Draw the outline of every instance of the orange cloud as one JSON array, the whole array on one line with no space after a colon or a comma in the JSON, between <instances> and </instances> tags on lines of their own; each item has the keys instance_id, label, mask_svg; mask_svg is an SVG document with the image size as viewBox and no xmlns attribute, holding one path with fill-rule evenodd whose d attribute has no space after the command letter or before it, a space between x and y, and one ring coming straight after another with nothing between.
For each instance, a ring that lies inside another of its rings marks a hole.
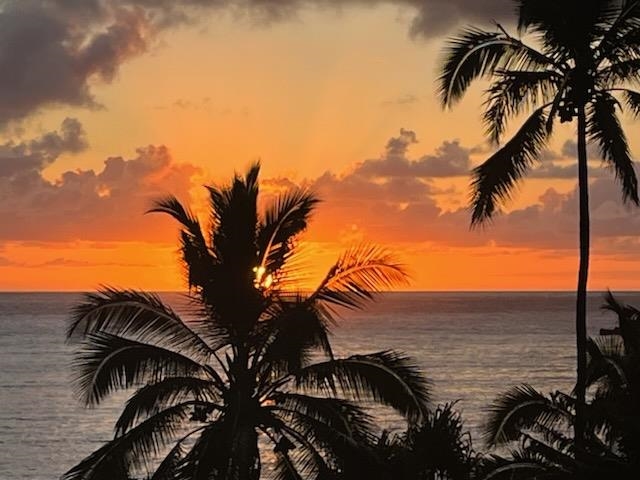
<instances>
[{"instance_id":1,"label":"orange cloud","mask_svg":"<svg viewBox=\"0 0 640 480\"><path fill-rule=\"evenodd\" d=\"M3 147L13 156L3 158L0 164L0 218L7 219L0 223L0 240L38 240L51 241L92 240L127 241L138 240L158 241L158 234L164 233L167 240L168 223L142 216L156 197L172 193L188 200L194 177L201 173L200 169L188 164L178 164L173 161L167 148L163 146L150 146L139 148L133 158L112 157L105 160L102 171L84 170L66 171L55 182L44 179L42 170L62 153L76 151L83 132L76 122L71 130L68 119L62 126L61 133L51 132L38 139L18 145L8 144Z\"/></svg>"}]
</instances>

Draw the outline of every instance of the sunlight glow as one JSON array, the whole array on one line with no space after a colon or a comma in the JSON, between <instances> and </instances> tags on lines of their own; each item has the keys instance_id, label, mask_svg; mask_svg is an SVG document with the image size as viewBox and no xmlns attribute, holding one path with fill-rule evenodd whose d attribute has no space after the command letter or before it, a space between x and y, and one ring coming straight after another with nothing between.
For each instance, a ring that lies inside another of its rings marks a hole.
<instances>
[{"instance_id":1,"label":"sunlight glow","mask_svg":"<svg viewBox=\"0 0 640 480\"><path fill-rule=\"evenodd\" d=\"M265 277L266 270L264 266L262 266L252 268L255 274L254 287L260 289L268 289L276 282L272 274L267 274Z\"/></svg>"}]
</instances>

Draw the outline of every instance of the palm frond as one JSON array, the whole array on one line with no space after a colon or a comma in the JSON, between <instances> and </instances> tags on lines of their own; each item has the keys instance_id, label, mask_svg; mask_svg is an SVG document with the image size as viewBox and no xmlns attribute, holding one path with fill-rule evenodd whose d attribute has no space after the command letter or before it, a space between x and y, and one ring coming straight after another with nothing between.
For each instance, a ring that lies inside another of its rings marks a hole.
<instances>
[{"instance_id":1,"label":"palm frond","mask_svg":"<svg viewBox=\"0 0 640 480\"><path fill-rule=\"evenodd\" d=\"M183 355L164 348L103 333L94 333L87 336L80 349L76 352L74 362L75 377L74 382L83 402L87 405L92 406L97 404L108 395L116 391L140 385L144 382L158 382L168 377L191 376L205 376L206 372L202 365Z\"/></svg>"},{"instance_id":2,"label":"palm frond","mask_svg":"<svg viewBox=\"0 0 640 480\"><path fill-rule=\"evenodd\" d=\"M180 201L173 195L169 195L169 196L155 200L152 208L147 211L147 213L164 213L170 215L181 224L184 228L186 230L195 237L204 238L202 235L199 222L195 215L182 205Z\"/></svg>"},{"instance_id":3,"label":"palm frond","mask_svg":"<svg viewBox=\"0 0 640 480\"><path fill-rule=\"evenodd\" d=\"M280 196L271 204L267 208L264 216L264 220L259 227L257 242L260 256L259 268L270 273L275 272L283 266L291 251L295 237L305 230L312 212L320 200L312 193L302 189L293 189Z\"/></svg>"},{"instance_id":4,"label":"palm frond","mask_svg":"<svg viewBox=\"0 0 640 480\"><path fill-rule=\"evenodd\" d=\"M350 437L357 441L366 441L374 438L375 427L372 417L362 408L344 399L316 397L302 394L277 392L269 397L275 404L275 410L283 412L286 418L288 412L294 412L315 419L327 427Z\"/></svg>"},{"instance_id":5,"label":"palm frond","mask_svg":"<svg viewBox=\"0 0 640 480\"><path fill-rule=\"evenodd\" d=\"M439 478L446 478L457 479L470 478L473 462L474 453L469 432L465 432L460 414L454 410L454 402L443 405L439 405L434 411L430 412L422 423L410 426L403 443L404 448L409 452L405 462L412 473L411 478L423 478L434 474Z\"/></svg>"},{"instance_id":6,"label":"palm frond","mask_svg":"<svg viewBox=\"0 0 640 480\"><path fill-rule=\"evenodd\" d=\"M236 176L230 186L222 188L208 187L210 195L212 231L212 245L217 257L228 266L233 266L238 269L249 268L249 273L253 267L257 265L256 233L258 222L257 208L259 164L257 163L250 167L244 178Z\"/></svg>"},{"instance_id":7,"label":"palm frond","mask_svg":"<svg viewBox=\"0 0 640 480\"><path fill-rule=\"evenodd\" d=\"M295 374L296 383L299 387L323 391L325 393L335 395L337 384L345 395L349 395L357 400L369 398L395 409L413 421L423 418L427 412L430 398L428 382L409 358L393 351L385 351L366 355L356 355L346 358L317 363L304 368Z\"/></svg>"},{"instance_id":8,"label":"palm frond","mask_svg":"<svg viewBox=\"0 0 640 480\"><path fill-rule=\"evenodd\" d=\"M187 273L188 286L202 288L206 285L216 260L211 251L208 247L198 220L195 216L191 213L173 196L156 201L155 206L148 213L166 213L174 218L182 225L181 238L181 243L182 257Z\"/></svg>"},{"instance_id":9,"label":"palm frond","mask_svg":"<svg viewBox=\"0 0 640 480\"><path fill-rule=\"evenodd\" d=\"M317 441L316 435L324 436L320 430L328 430L320 424L318 430L308 425L301 427L299 422L294 426L291 422L291 416L287 414L284 419L277 415L272 407L271 412L264 416L264 425L262 429L275 445L274 451L282 452L288 451L288 459L292 463L286 467L293 466L298 473L309 479L323 480L332 478L332 472L326 456L322 454ZM266 429L271 430L279 435L278 439ZM292 439L296 448L290 449ZM294 475L290 471L287 475ZM310 434L306 434L307 430Z\"/></svg>"},{"instance_id":10,"label":"palm frond","mask_svg":"<svg viewBox=\"0 0 640 480\"><path fill-rule=\"evenodd\" d=\"M637 177L624 131L616 113L617 101L614 97L607 93L601 92L590 105L587 121L587 133L590 139L598 144L605 162L609 166L614 170L616 178L622 187L624 200L639 204Z\"/></svg>"},{"instance_id":11,"label":"palm frond","mask_svg":"<svg viewBox=\"0 0 640 480\"><path fill-rule=\"evenodd\" d=\"M188 354L199 361L206 362L212 352L208 346L195 332L191 330L181 318L156 295L148 293L108 288L104 288L98 292L85 294L84 301L74 307L67 333L69 339L95 333L105 333L178 350Z\"/></svg>"},{"instance_id":12,"label":"palm frond","mask_svg":"<svg viewBox=\"0 0 640 480\"><path fill-rule=\"evenodd\" d=\"M187 452L187 447L184 446L183 442L179 441L175 445L164 458L160 463L149 480L175 480L176 478L178 469Z\"/></svg>"},{"instance_id":13,"label":"palm frond","mask_svg":"<svg viewBox=\"0 0 640 480\"><path fill-rule=\"evenodd\" d=\"M553 427L561 422L571 423L573 415L569 405L558 396L547 396L539 392L529 385L524 384L510 389L495 400L489 409L489 414L484 433L487 444L491 446L502 445L519 439L523 432L529 429L535 430L540 425L545 428Z\"/></svg>"},{"instance_id":14,"label":"palm frond","mask_svg":"<svg viewBox=\"0 0 640 480\"><path fill-rule=\"evenodd\" d=\"M308 468L304 472L307 477L302 477L297 468L293 460L292 460L287 452L279 451L276 454L276 459L271 478L271 480L303 480L303 478L312 478L309 474L311 473Z\"/></svg>"},{"instance_id":15,"label":"palm frond","mask_svg":"<svg viewBox=\"0 0 640 480\"><path fill-rule=\"evenodd\" d=\"M119 478L115 476L105 476L106 473L113 474L114 470L123 470L128 473L145 466L149 467L157 455L178 436L188 418L192 408L190 404L180 404L158 413L122 436L116 438L92 454L62 476L63 480L94 480L112 478Z\"/></svg>"},{"instance_id":16,"label":"palm frond","mask_svg":"<svg viewBox=\"0 0 640 480\"><path fill-rule=\"evenodd\" d=\"M640 27L640 2L635 0L620 2L609 2L612 6L613 17L607 24L601 40L595 48L596 54L595 56L596 64L599 64L605 60L615 61L626 55L634 47L633 37L638 38L638 27Z\"/></svg>"},{"instance_id":17,"label":"palm frond","mask_svg":"<svg viewBox=\"0 0 640 480\"><path fill-rule=\"evenodd\" d=\"M608 336L590 339L587 344L588 360L586 375L586 385L589 387L598 386L594 397L607 397L615 393L619 393L628 387L628 379L624 364L624 347L622 339L618 336Z\"/></svg>"},{"instance_id":18,"label":"palm frond","mask_svg":"<svg viewBox=\"0 0 640 480\"><path fill-rule=\"evenodd\" d=\"M259 460L253 456L257 451L257 434L252 428L248 429L240 426L226 417L222 417L205 426L189 452L182 461L176 472L174 480L197 480L257 478L255 469L259 466ZM253 441L239 440L237 434L242 431L251 432ZM249 449L251 455L247 455Z\"/></svg>"},{"instance_id":19,"label":"palm frond","mask_svg":"<svg viewBox=\"0 0 640 480\"><path fill-rule=\"evenodd\" d=\"M261 384L269 385L268 379L278 376L286 375L296 371L308 364L313 353L321 352L330 359L333 355L329 339L329 327L330 321L314 303L300 298L291 301L283 299L272 306L269 319L263 321L260 325L261 329L258 348L255 354L255 366L259 374Z\"/></svg>"},{"instance_id":20,"label":"palm frond","mask_svg":"<svg viewBox=\"0 0 640 480\"><path fill-rule=\"evenodd\" d=\"M623 89L622 93L624 102L626 107L626 110L630 112L635 119L640 118L640 92L628 89Z\"/></svg>"},{"instance_id":21,"label":"palm frond","mask_svg":"<svg viewBox=\"0 0 640 480\"><path fill-rule=\"evenodd\" d=\"M158 382L145 385L136 391L134 395L129 398L115 426L117 436L123 435L137 423L173 405L187 401L193 401L202 402L204 407L221 408L214 404L221 399L222 392L209 380L191 377L170 377Z\"/></svg>"},{"instance_id":22,"label":"palm frond","mask_svg":"<svg viewBox=\"0 0 640 480\"><path fill-rule=\"evenodd\" d=\"M573 445L570 444L570 446L566 451L546 443L528 435L525 435L524 446L529 455L541 458L557 467L561 470L568 471L576 471L576 460L573 453Z\"/></svg>"},{"instance_id":23,"label":"palm frond","mask_svg":"<svg viewBox=\"0 0 640 480\"><path fill-rule=\"evenodd\" d=\"M496 32L489 32L474 28L468 28L461 31L459 35L449 40L446 48L440 76L438 80L438 87L440 99L444 107L450 107L463 96L469 86L475 79L492 75L496 69L501 68L505 69L516 66L523 69L540 69L557 68L556 64L552 59L508 35L504 31Z\"/></svg>"},{"instance_id":24,"label":"palm frond","mask_svg":"<svg viewBox=\"0 0 640 480\"><path fill-rule=\"evenodd\" d=\"M361 459L363 452L366 456L365 441L351 435L343 429L336 429L310 414L305 413L303 409L288 409L282 406L276 406L271 409L281 423L279 430L288 433L301 447L301 455L297 454L298 447L292 451L293 456L297 463L303 463L297 470L306 473L310 478L315 473L327 473L327 466L334 471L343 471L357 459ZM360 470L367 463L360 463Z\"/></svg>"},{"instance_id":25,"label":"palm frond","mask_svg":"<svg viewBox=\"0 0 640 480\"><path fill-rule=\"evenodd\" d=\"M601 69L598 73L596 81L603 90L620 87L622 85L630 83L637 84L640 82L640 58L630 58L632 59L619 60ZM637 34L639 38L637 49L640 46L640 28Z\"/></svg>"},{"instance_id":26,"label":"palm frond","mask_svg":"<svg viewBox=\"0 0 640 480\"><path fill-rule=\"evenodd\" d=\"M391 254L385 249L374 245L362 244L346 251L331 268L314 293L309 297L309 301L319 301L330 305L354 309L360 308L368 301L372 299L374 293L406 283L407 276L401 265L396 262Z\"/></svg>"},{"instance_id":27,"label":"palm frond","mask_svg":"<svg viewBox=\"0 0 640 480\"><path fill-rule=\"evenodd\" d=\"M532 33L538 36L545 52L557 59L563 59L574 58L583 46L583 42L591 43L600 40L601 31L597 26L602 17L602 5L608 2L582 2L578 11L574 2L555 2L551 0L518 0L518 31Z\"/></svg>"},{"instance_id":28,"label":"palm frond","mask_svg":"<svg viewBox=\"0 0 640 480\"><path fill-rule=\"evenodd\" d=\"M534 461L538 459L533 459L529 460L506 460L499 465L491 469L487 474L480 476L480 480L526 480L535 479L560 480L568 478L566 472L559 472L557 468L544 464L546 463Z\"/></svg>"},{"instance_id":29,"label":"palm frond","mask_svg":"<svg viewBox=\"0 0 640 480\"><path fill-rule=\"evenodd\" d=\"M603 308L615 312L618 316L618 321L620 328L620 332L624 346L625 355L635 359L640 353L640 310L632 306L621 303L616 300L610 291L605 297L606 302Z\"/></svg>"},{"instance_id":30,"label":"palm frond","mask_svg":"<svg viewBox=\"0 0 640 480\"><path fill-rule=\"evenodd\" d=\"M517 183L533 165L545 146L551 134L547 128L547 120L546 107L542 107L534 112L523 125L513 138L481 165L475 168L472 173L472 216L471 225L476 226L491 218L495 212L497 205L510 199L512 191Z\"/></svg>"},{"instance_id":31,"label":"palm frond","mask_svg":"<svg viewBox=\"0 0 640 480\"><path fill-rule=\"evenodd\" d=\"M506 127L508 120L521 114L526 108L536 108L541 102L546 104L552 100L563 78L556 72L552 70L536 71L508 70L497 70L493 73L496 78L486 92L487 97L483 118L490 141L495 145L499 145Z\"/></svg>"},{"instance_id":32,"label":"palm frond","mask_svg":"<svg viewBox=\"0 0 640 480\"><path fill-rule=\"evenodd\" d=\"M218 420L204 427L191 447L188 452L183 458L176 469L172 480L208 480L212 478L223 478L223 471L228 463L230 454L225 429L225 420Z\"/></svg>"}]
</instances>

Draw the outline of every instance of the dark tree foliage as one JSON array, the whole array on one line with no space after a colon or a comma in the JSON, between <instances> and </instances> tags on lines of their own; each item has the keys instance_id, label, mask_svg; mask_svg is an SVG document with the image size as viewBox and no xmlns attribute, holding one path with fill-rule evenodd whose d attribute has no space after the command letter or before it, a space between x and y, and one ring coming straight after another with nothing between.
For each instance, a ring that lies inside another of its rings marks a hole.
<instances>
[{"instance_id":1,"label":"dark tree foliage","mask_svg":"<svg viewBox=\"0 0 640 480\"><path fill-rule=\"evenodd\" d=\"M486 438L490 446L510 450L509 455L484 456L478 478L501 480L537 479L580 480L612 479L629 480L637 478L640 467L640 377L640 311L632 307L620 304L609 293L604 307L618 314L620 335L609 335L590 339L587 377L590 399L585 408L585 440L582 446L576 444L568 434L576 421L576 399L574 395L557 392L547 395L539 392L529 385L514 387L496 400L492 406L486 428Z\"/></svg>"}]
</instances>

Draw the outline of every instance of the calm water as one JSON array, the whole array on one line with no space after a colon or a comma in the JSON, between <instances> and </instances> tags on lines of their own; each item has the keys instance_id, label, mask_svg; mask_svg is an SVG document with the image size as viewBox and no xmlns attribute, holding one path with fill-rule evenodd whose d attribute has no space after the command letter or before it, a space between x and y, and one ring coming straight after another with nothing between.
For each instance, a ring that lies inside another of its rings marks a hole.
<instances>
[{"instance_id":1,"label":"calm water","mask_svg":"<svg viewBox=\"0 0 640 480\"><path fill-rule=\"evenodd\" d=\"M340 354L362 353L392 348L402 350L413 356L434 383L433 390L436 401L458 400L469 428L476 434L484 416L483 408L499 393L515 383L528 382L544 391L560 388L570 389L574 372L573 295L561 293L404 293L387 295L365 313L345 315L334 334L334 345ZM123 398L117 398L99 409L87 410L80 407L70 386L69 375L70 352L63 342L66 314L78 296L74 294L39 294L0 294L0 480L54 479L109 439ZM613 326L615 320L612 315L601 311L602 295L595 294L590 297L589 332L594 335L602 326ZM619 299L640 306L640 294L620 294ZM176 300L175 296L167 295L167 301Z\"/></svg>"}]
</instances>

